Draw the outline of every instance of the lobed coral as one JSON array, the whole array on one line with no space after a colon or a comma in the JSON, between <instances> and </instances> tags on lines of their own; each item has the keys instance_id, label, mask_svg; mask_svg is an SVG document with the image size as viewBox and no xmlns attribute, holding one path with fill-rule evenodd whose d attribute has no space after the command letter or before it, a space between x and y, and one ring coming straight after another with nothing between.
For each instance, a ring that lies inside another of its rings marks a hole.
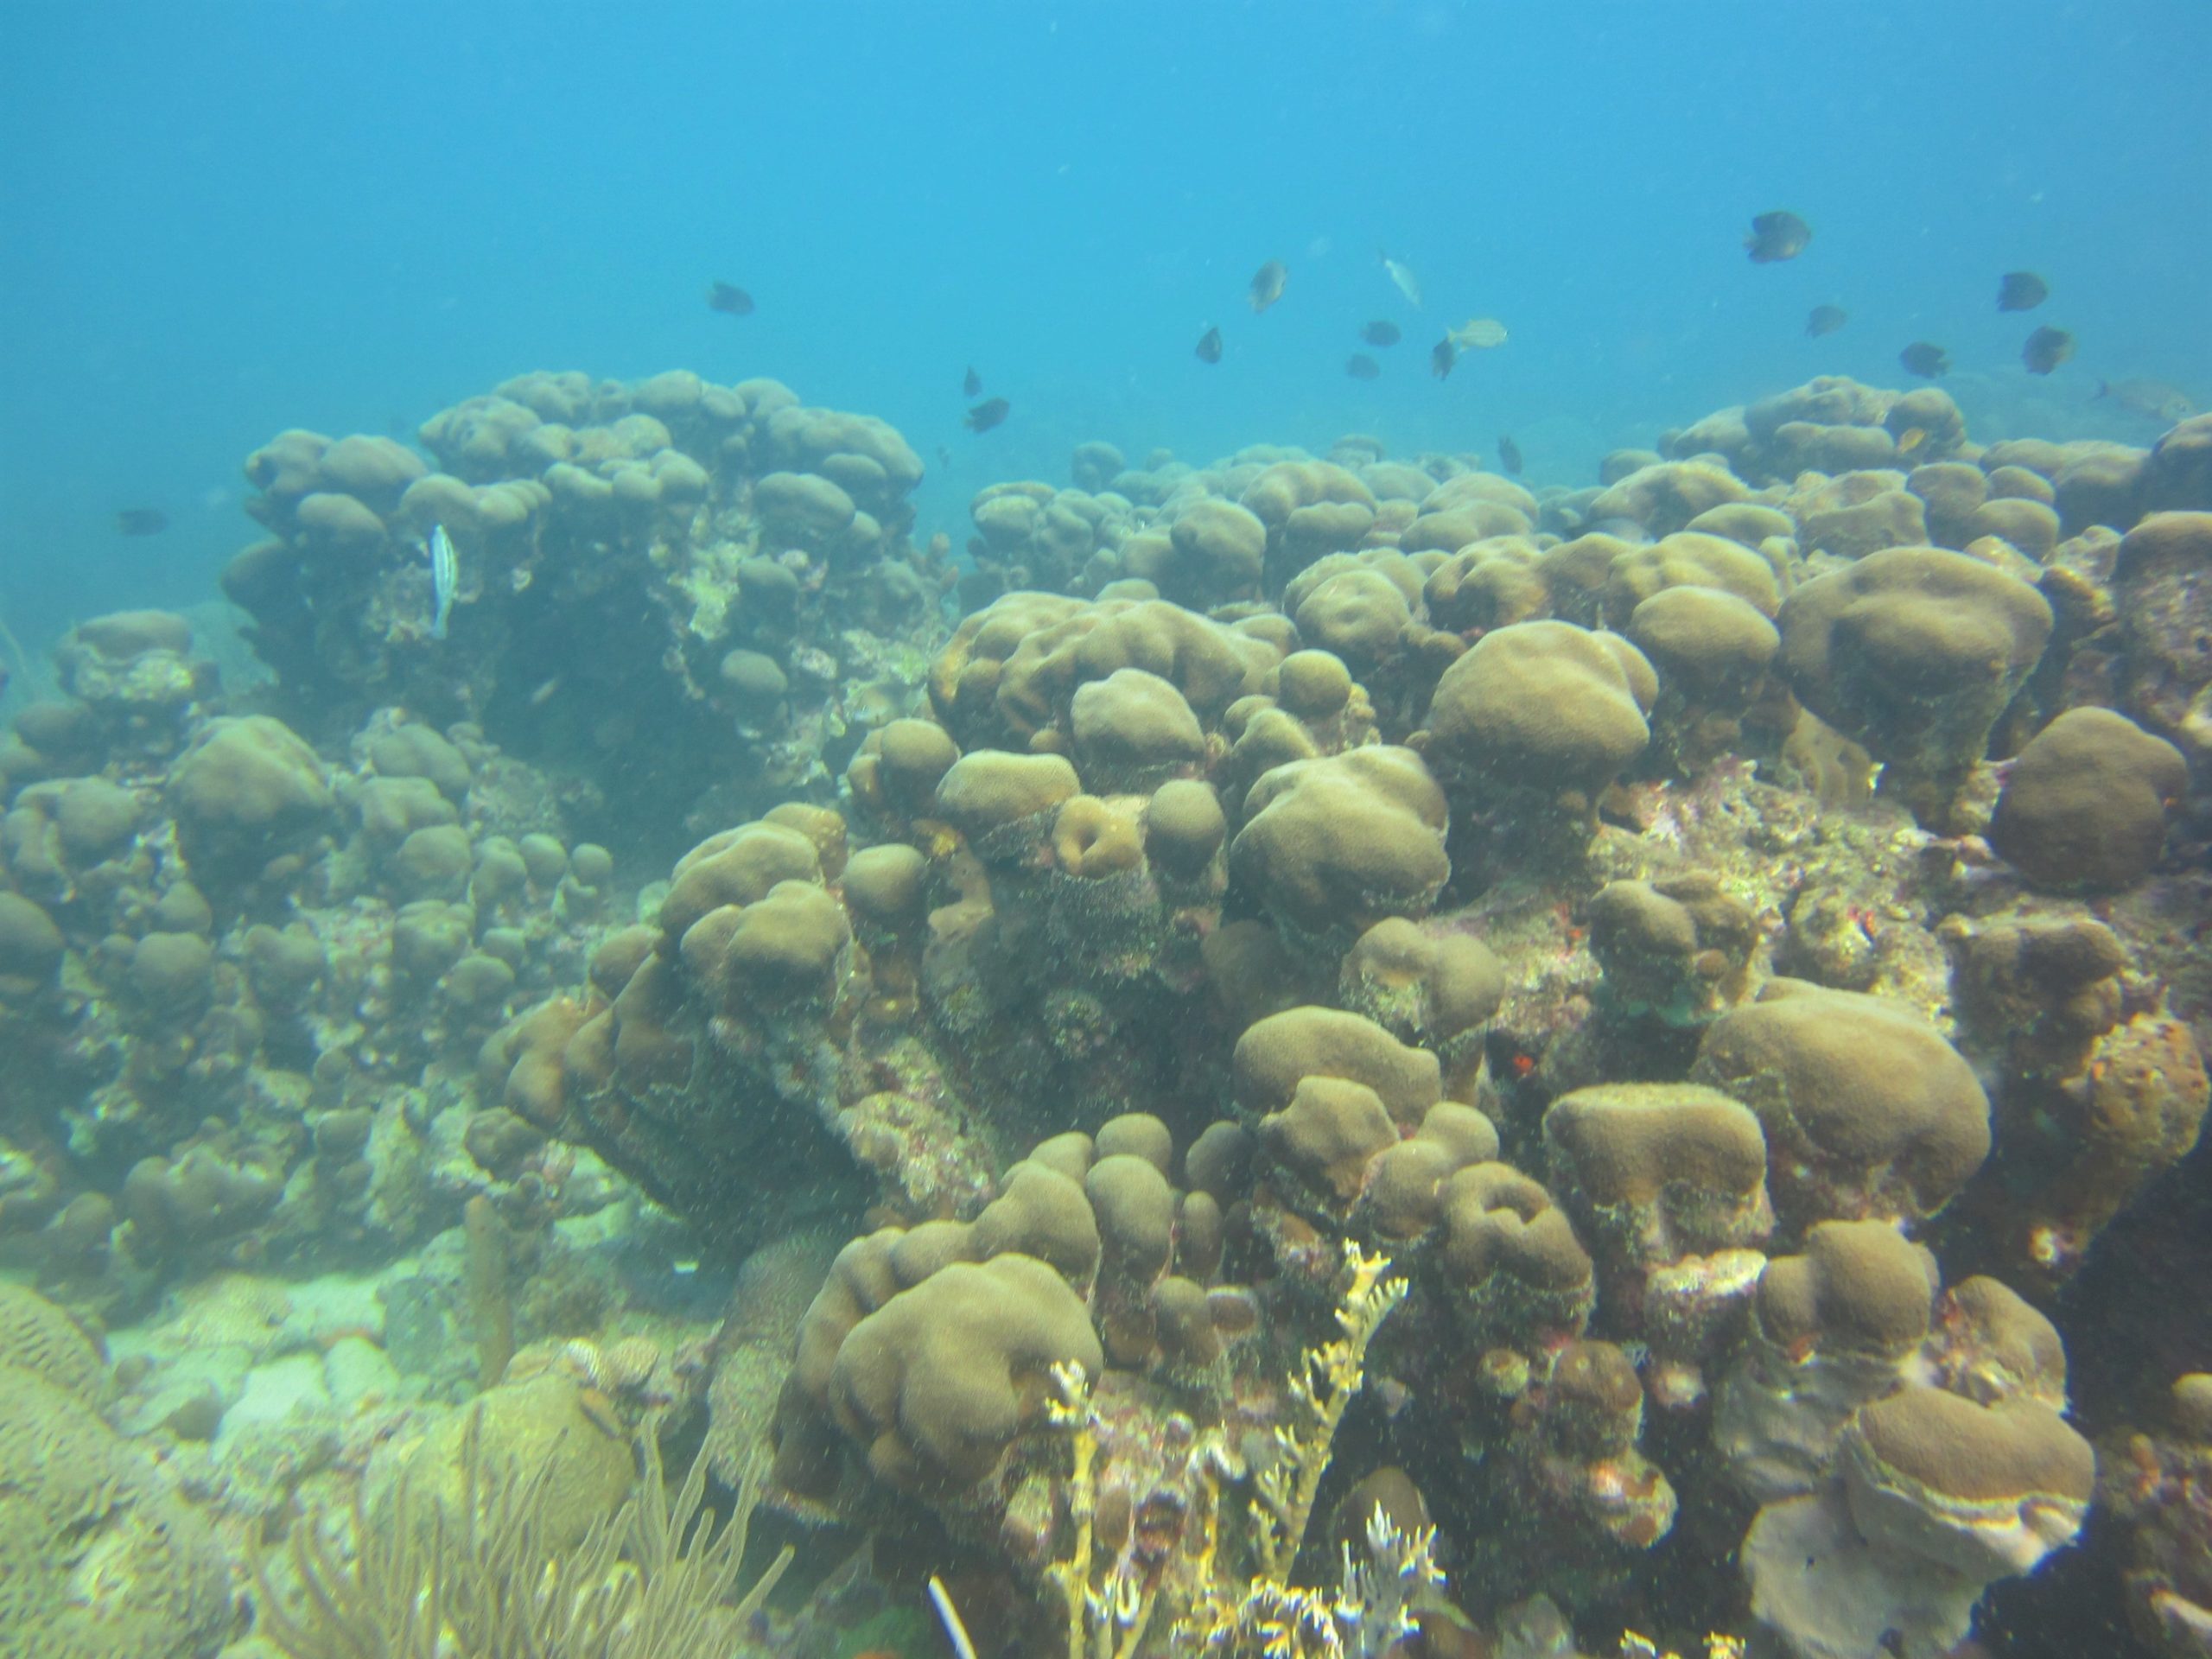
<instances>
[{"instance_id":1,"label":"lobed coral","mask_svg":"<svg viewBox=\"0 0 2212 1659\"><path fill-rule=\"evenodd\" d=\"M270 538L232 567L289 721L226 697L175 618L99 618L64 643L66 702L33 708L0 747L0 1020L26 1058L0 1109L0 1249L76 1302L119 1312L208 1267L424 1262L392 1283L384 1340L457 1388L481 1363L480 1433L513 1432L589 1519L623 1502L628 1427L705 1435L713 1468L738 1478L772 1435L778 1503L927 1548L989 1636L1022 1650L1371 1651L1409 1632L1446 1652L1478 1612L1541 1589L1587 1619L1656 1613L1668 1537L1724 1549L1743 1520L1744 1594L1768 1646L1825 1659L1951 1642L1991 1584L2031 1570L2076 1535L2091 1495L2057 1329L2013 1291L2051 1294L2196 1142L2212 994L2187 943L2202 907L2192 432L2159 448L1974 443L1948 397L1821 380L1610 457L1593 486L1529 489L1459 455L1257 448L1202 466L1085 445L1067 487L1016 481L979 493L966 564L908 544L913 455L882 423L677 374L627 385L531 375L427 423L423 446L285 433L250 463ZM648 1339L601 1244L680 1225L715 1259L753 1254L718 1331ZM2144 1499L2145 1603L2169 1630L2191 1594L2169 1505ZM378 1431L448 1488L462 1433L395 1411ZM232 1394L131 1396L134 1419L219 1437ZM449 639L430 637L429 526L461 550ZM1331 1458L1351 1490L1323 1551L1304 1548ZM1697 1629L1745 1619L1731 1588L1700 1580ZM2058 1304L2076 1341L2103 1313Z\"/></svg>"},{"instance_id":2,"label":"lobed coral","mask_svg":"<svg viewBox=\"0 0 2212 1659\"><path fill-rule=\"evenodd\" d=\"M416 435L436 467L391 439L286 431L246 460L251 511L270 535L236 556L224 575L225 591L255 618L253 642L317 740L352 728L376 706L399 702L440 724L464 717L527 762L590 753L569 805L576 830L614 840L683 817L706 774L724 779L718 812L749 799L761 807L822 780L871 729L911 709L950 571L906 541L921 463L897 431L874 417L810 407L772 379L718 386L680 371L625 385L572 372L525 374L431 416ZM434 637L430 565L421 547L435 525L446 529L459 559L449 639Z\"/></svg>"}]
</instances>

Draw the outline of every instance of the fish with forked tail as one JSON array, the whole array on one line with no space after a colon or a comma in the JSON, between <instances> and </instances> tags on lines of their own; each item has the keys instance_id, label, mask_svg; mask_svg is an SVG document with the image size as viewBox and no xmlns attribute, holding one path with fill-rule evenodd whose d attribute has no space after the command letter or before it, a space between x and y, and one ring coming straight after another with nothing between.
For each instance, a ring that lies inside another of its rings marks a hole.
<instances>
[{"instance_id":1,"label":"fish with forked tail","mask_svg":"<svg viewBox=\"0 0 2212 1659\"><path fill-rule=\"evenodd\" d=\"M975 406L963 417L963 424L971 431L978 434L990 430L1003 423L1010 412L1011 406L1008 400L1001 397L994 397Z\"/></svg>"},{"instance_id":2,"label":"fish with forked tail","mask_svg":"<svg viewBox=\"0 0 2212 1659\"><path fill-rule=\"evenodd\" d=\"M457 588L458 573L457 556L453 543L441 523L434 524L425 549L431 567L434 613L429 637L442 641L447 637L448 618Z\"/></svg>"},{"instance_id":3,"label":"fish with forked tail","mask_svg":"<svg viewBox=\"0 0 2212 1659\"><path fill-rule=\"evenodd\" d=\"M2114 381L2100 380L2095 397L2107 400L2133 413L2173 424L2196 413L2198 408L2187 394L2171 384L2152 378L2131 378Z\"/></svg>"}]
</instances>

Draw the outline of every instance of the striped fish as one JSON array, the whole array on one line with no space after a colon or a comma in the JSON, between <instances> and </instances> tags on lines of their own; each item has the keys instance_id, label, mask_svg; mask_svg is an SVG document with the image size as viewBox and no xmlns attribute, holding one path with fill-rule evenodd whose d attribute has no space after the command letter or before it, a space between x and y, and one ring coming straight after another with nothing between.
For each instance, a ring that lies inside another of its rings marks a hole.
<instances>
[{"instance_id":1,"label":"striped fish","mask_svg":"<svg viewBox=\"0 0 2212 1659\"><path fill-rule=\"evenodd\" d=\"M448 616L454 600L458 581L457 557L454 545L442 524L434 524L427 546L432 575L435 612L429 637L441 641L446 638Z\"/></svg>"}]
</instances>

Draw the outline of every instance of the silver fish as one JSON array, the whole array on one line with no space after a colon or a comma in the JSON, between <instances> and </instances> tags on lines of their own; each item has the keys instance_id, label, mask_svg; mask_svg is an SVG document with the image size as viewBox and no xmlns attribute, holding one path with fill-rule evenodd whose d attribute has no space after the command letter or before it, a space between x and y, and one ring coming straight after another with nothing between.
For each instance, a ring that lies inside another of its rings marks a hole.
<instances>
[{"instance_id":1,"label":"silver fish","mask_svg":"<svg viewBox=\"0 0 2212 1659\"><path fill-rule=\"evenodd\" d=\"M1381 264L1391 280L1410 303L1419 309L1423 304L1422 292L1419 280L1408 266L1385 253L1379 256Z\"/></svg>"},{"instance_id":2,"label":"silver fish","mask_svg":"<svg viewBox=\"0 0 2212 1659\"><path fill-rule=\"evenodd\" d=\"M442 640L447 637L448 622L458 582L457 556L452 542L442 524L434 524L426 549L431 567L435 611L429 635L433 639Z\"/></svg>"},{"instance_id":3,"label":"silver fish","mask_svg":"<svg viewBox=\"0 0 2212 1659\"><path fill-rule=\"evenodd\" d=\"M2107 398L2128 410L2152 418L2177 423L2196 413L2196 404L2177 387L2157 379L2134 378L2112 382L2100 380L2095 397Z\"/></svg>"}]
</instances>

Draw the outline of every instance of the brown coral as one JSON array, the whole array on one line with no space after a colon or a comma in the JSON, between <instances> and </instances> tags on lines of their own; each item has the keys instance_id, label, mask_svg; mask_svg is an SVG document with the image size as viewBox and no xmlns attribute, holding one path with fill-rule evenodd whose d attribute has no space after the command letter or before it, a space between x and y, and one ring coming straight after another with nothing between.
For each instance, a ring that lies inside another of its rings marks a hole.
<instances>
[{"instance_id":1,"label":"brown coral","mask_svg":"<svg viewBox=\"0 0 2212 1659\"><path fill-rule=\"evenodd\" d=\"M1771 1154L1776 1208L1785 1226L1798 1232L1823 1219L1882 1217L1911 1222L1940 1210L1986 1157L1991 1143L1988 1102L1972 1070L1936 1030L1894 1001L1777 979L1753 1002L1723 1014L1707 1031L1691 1077L1745 1101L1758 1113Z\"/></svg>"},{"instance_id":2,"label":"brown coral","mask_svg":"<svg viewBox=\"0 0 2212 1659\"><path fill-rule=\"evenodd\" d=\"M1801 700L1830 726L1862 742L1885 764L1884 787L1899 791L1924 823L1948 823L1966 775L1983 753L1993 728L2038 661L2054 624L2050 606L2036 590L1978 559L1932 548L1898 547L1869 554L1848 568L1815 578L1793 592L1781 607L1781 666Z\"/></svg>"},{"instance_id":3,"label":"brown coral","mask_svg":"<svg viewBox=\"0 0 2212 1659\"><path fill-rule=\"evenodd\" d=\"M1236 879L1280 922L1306 936L1352 936L1387 915L1421 915L1430 906L1451 871L1444 849L1445 798L1417 754L1399 747L1363 747L1339 755L1294 762L1265 772L1245 796L1245 823L1230 845L1230 868Z\"/></svg>"},{"instance_id":4,"label":"brown coral","mask_svg":"<svg viewBox=\"0 0 2212 1659\"><path fill-rule=\"evenodd\" d=\"M2188 790L2188 767L2179 750L2111 710L2084 707L2063 713L2024 747L2007 776L1988 830L1992 845L2037 886L2060 891L2111 891L2133 886L2154 867L2164 843L2167 817Z\"/></svg>"},{"instance_id":5,"label":"brown coral","mask_svg":"<svg viewBox=\"0 0 2212 1659\"><path fill-rule=\"evenodd\" d=\"M1083 1305L1053 1270L1030 1257L1006 1254L982 1264L952 1263L857 1322L839 1348L830 1381L830 1399L841 1426L865 1449L871 1470L894 1485L923 1491L971 1484L988 1475L1019 1434L1043 1421L1054 1364L1072 1364L1096 1376L1104 1358Z\"/></svg>"}]
</instances>

